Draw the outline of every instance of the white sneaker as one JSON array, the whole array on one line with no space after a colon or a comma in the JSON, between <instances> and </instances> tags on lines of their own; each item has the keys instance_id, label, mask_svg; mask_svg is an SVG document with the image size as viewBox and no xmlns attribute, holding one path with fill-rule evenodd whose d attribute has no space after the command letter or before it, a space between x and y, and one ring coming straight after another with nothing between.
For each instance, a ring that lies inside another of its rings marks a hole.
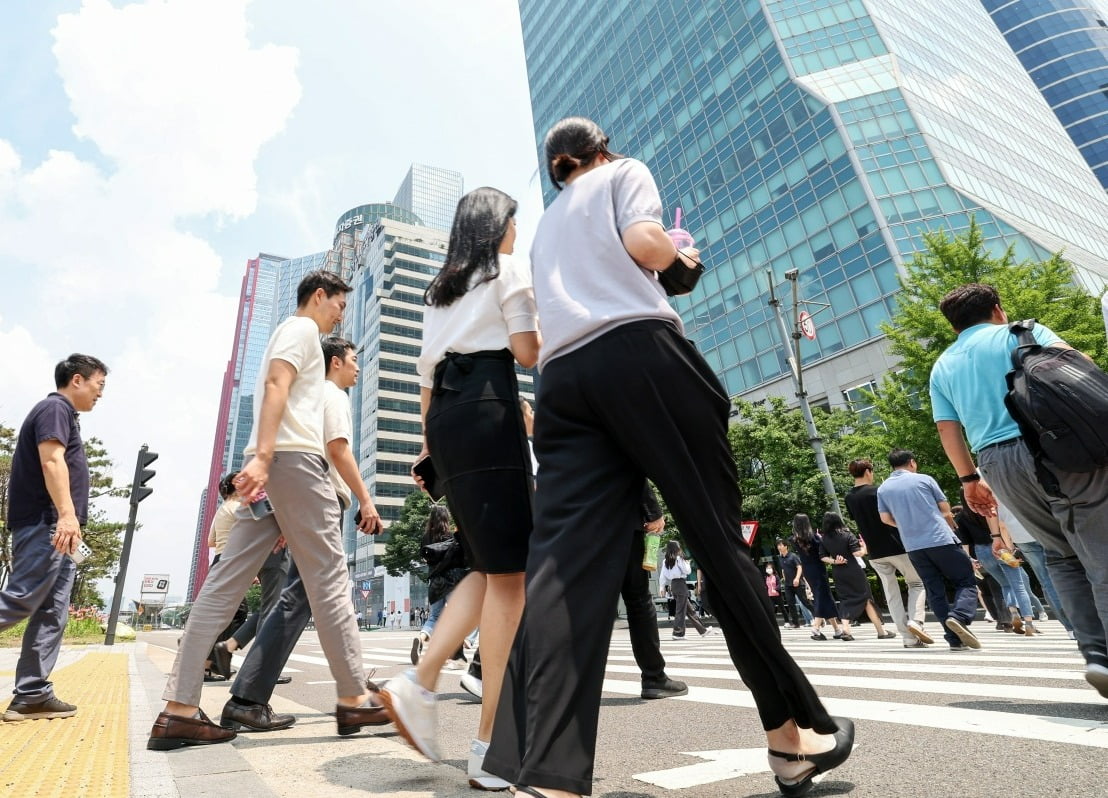
<instances>
[{"instance_id":1,"label":"white sneaker","mask_svg":"<svg viewBox=\"0 0 1108 798\"><path fill-rule=\"evenodd\" d=\"M1038 614L1038 618L1037 619L1041 622L1049 621L1049 617L1045 610Z\"/></svg>"},{"instance_id":2,"label":"white sneaker","mask_svg":"<svg viewBox=\"0 0 1108 798\"><path fill-rule=\"evenodd\" d=\"M700 633L701 637L713 636L719 633L717 627L706 627L704 632Z\"/></svg>"},{"instance_id":3,"label":"white sneaker","mask_svg":"<svg viewBox=\"0 0 1108 798\"><path fill-rule=\"evenodd\" d=\"M386 682L379 695L387 711L392 718L402 738L430 760L437 762L442 759L437 739L437 713L436 694L426 690L417 683L414 670L410 670Z\"/></svg>"},{"instance_id":4,"label":"white sneaker","mask_svg":"<svg viewBox=\"0 0 1108 798\"><path fill-rule=\"evenodd\" d=\"M930 645L934 643L933 638L927 633L919 622L914 620L910 620L906 623L909 633L913 636L920 642Z\"/></svg>"},{"instance_id":5,"label":"white sneaker","mask_svg":"<svg viewBox=\"0 0 1108 798\"><path fill-rule=\"evenodd\" d=\"M482 680L478 678L468 671L460 677L460 686L474 697L480 702L483 698L483 689Z\"/></svg>"},{"instance_id":6,"label":"white sneaker","mask_svg":"<svg viewBox=\"0 0 1108 798\"><path fill-rule=\"evenodd\" d=\"M483 771L483 762L488 749L489 743L474 739L471 743L467 769L469 785L476 789L491 791L499 791L508 789L511 785L507 781Z\"/></svg>"}]
</instances>

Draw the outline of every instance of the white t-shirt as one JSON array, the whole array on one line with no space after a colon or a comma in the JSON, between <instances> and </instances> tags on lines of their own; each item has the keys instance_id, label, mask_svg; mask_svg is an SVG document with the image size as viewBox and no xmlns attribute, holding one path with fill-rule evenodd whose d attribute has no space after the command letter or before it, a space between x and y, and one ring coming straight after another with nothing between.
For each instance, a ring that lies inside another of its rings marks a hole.
<instances>
[{"instance_id":1,"label":"white t-shirt","mask_svg":"<svg viewBox=\"0 0 1108 798\"><path fill-rule=\"evenodd\" d=\"M681 319L668 302L655 273L638 266L624 248L620 233L633 224L645 221L661 224L661 199L652 175L644 163L627 157L586 172L563 189L541 217L531 251L534 285L543 339L538 365L540 372L548 361L581 347L614 328L633 321L655 319L668 321L683 334Z\"/></svg>"},{"instance_id":2,"label":"white t-shirt","mask_svg":"<svg viewBox=\"0 0 1108 798\"><path fill-rule=\"evenodd\" d=\"M417 367L422 387L433 388L434 369L447 352L468 353L509 348L509 335L537 331L539 327L530 271L511 256L500 254L499 259L499 272L498 278L479 284L447 307L425 307L422 348Z\"/></svg>"},{"instance_id":3,"label":"white t-shirt","mask_svg":"<svg viewBox=\"0 0 1108 798\"><path fill-rule=\"evenodd\" d=\"M664 559L659 575L659 581L660 589L670 585L672 581L677 580L683 581L691 572L691 566L683 557L677 556L674 567L670 568L666 566Z\"/></svg>"},{"instance_id":4,"label":"white t-shirt","mask_svg":"<svg viewBox=\"0 0 1108 798\"><path fill-rule=\"evenodd\" d=\"M344 438L352 447L352 414L349 396L331 380L324 380L323 434L325 443ZM339 474L334 464L328 457L330 479L344 508L349 508L352 503L351 490Z\"/></svg>"},{"instance_id":5,"label":"white t-shirt","mask_svg":"<svg viewBox=\"0 0 1108 798\"><path fill-rule=\"evenodd\" d=\"M290 386L286 408L280 420L276 436L275 451L291 451L325 455L323 443L323 388L325 368L318 326L310 317L294 316L287 319L278 326L270 340L262 360L255 389L253 408L254 422L249 441L244 451L248 457L256 452L258 427L270 361L276 359L284 361L295 367L296 374Z\"/></svg>"}]
</instances>

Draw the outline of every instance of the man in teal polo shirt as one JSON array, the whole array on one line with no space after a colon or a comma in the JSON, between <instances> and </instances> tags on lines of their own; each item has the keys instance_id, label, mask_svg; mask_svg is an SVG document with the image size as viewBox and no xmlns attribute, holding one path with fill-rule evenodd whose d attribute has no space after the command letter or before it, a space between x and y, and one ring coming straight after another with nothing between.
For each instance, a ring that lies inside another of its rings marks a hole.
<instances>
[{"instance_id":1,"label":"man in teal polo shirt","mask_svg":"<svg viewBox=\"0 0 1108 798\"><path fill-rule=\"evenodd\" d=\"M946 294L939 307L959 337L937 360L929 377L933 414L945 452L964 486L968 505L984 515L995 515L997 497L1045 548L1048 569L1086 662L1086 679L1107 699L1108 695L1108 468L1085 474L1069 473L1050 466L1061 488L1062 497L1049 495L1037 479L1033 457L1005 406L1006 380L1017 338L1008 331L1009 321L994 287L975 283L962 286ZM1047 327L1036 324L1032 335L1042 345L1070 348ZM994 550L1001 547L1000 538L994 535ZM978 455L979 474L971 450Z\"/></svg>"}]
</instances>

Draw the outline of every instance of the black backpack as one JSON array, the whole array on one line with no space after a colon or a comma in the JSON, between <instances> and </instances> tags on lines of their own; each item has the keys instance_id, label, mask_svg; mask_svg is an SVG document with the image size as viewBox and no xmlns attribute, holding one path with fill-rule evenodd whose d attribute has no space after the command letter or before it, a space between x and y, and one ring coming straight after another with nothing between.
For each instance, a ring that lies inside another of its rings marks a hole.
<instances>
[{"instance_id":1,"label":"black backpack","mask_svg":"<svg viewBox=\"0 0 1108 798\"><path fill-rule=\"evenodd\" d=\"M1039 345L1031 331L1037 321L1031 319L1012 324L1009 329L1019 340L1011 355L1013 368L1006 376L1008 389L1005 404L1035 457L1039 480L1049 492L1059 495L1056 477L1043 467L1044 460L1061 471L1079 473L1091 472L1108 465L1108 375L1078 350Z\"/></svg>"}]
</instances>

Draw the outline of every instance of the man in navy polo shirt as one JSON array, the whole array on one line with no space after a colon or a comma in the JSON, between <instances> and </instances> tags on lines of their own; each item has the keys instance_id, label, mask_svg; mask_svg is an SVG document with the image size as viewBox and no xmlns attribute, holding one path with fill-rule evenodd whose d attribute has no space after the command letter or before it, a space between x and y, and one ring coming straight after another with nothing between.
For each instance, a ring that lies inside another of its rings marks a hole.
<instances>
[{"instance_id":1,"label":"man in navy polo shirt","mask_svg":"<svg viewBox=\"0 0 1108 798\"><path fill-rule=\"evenodd\" d=\"M1033 456L1003 401L1007 392L1006 376L1017 341L1008 328L1009 322L995 287L971 282L948 293L940 302L940 309L959 337L942 353L931 370L930 387L933 415L944 450L963 484L968 506L984 516L996 515L997 497L1044 548L1047 567L1086 663L1086 679L1103 697L1108 698L1108 491L1108 467L1087 473L1065 472L1047 463L1059 484L1061 496L1049 494L1037 478ZM1058 348L1071 348L1048 328L1037 323L1031 332L1039 344ZM1000 538L994 534L994 551L1001 546Z\"/></svg>"},{"instance_id":2,"label":"man in navy polo shirt","mask_svg":"<svg viewBox=\"0 0 1108 798\"><path fill-rule=\"evenodd\" d=\"M10 474L8 526L12 534L12 571L6 588L0 594L0 631L30 618L22 640L22 652L17 665L13 700L1 719L7 721L75 716L77 708L56 698L49 676L57 660L66 623L76 564L69 556L81 542L82 528L87 521L89 497L89 471L80 432L79 413L91 411L102 394L108 369L98 358L74 353L55 367L56 390L33 407L19 431Z\"/></svg>"}]
</instances>

